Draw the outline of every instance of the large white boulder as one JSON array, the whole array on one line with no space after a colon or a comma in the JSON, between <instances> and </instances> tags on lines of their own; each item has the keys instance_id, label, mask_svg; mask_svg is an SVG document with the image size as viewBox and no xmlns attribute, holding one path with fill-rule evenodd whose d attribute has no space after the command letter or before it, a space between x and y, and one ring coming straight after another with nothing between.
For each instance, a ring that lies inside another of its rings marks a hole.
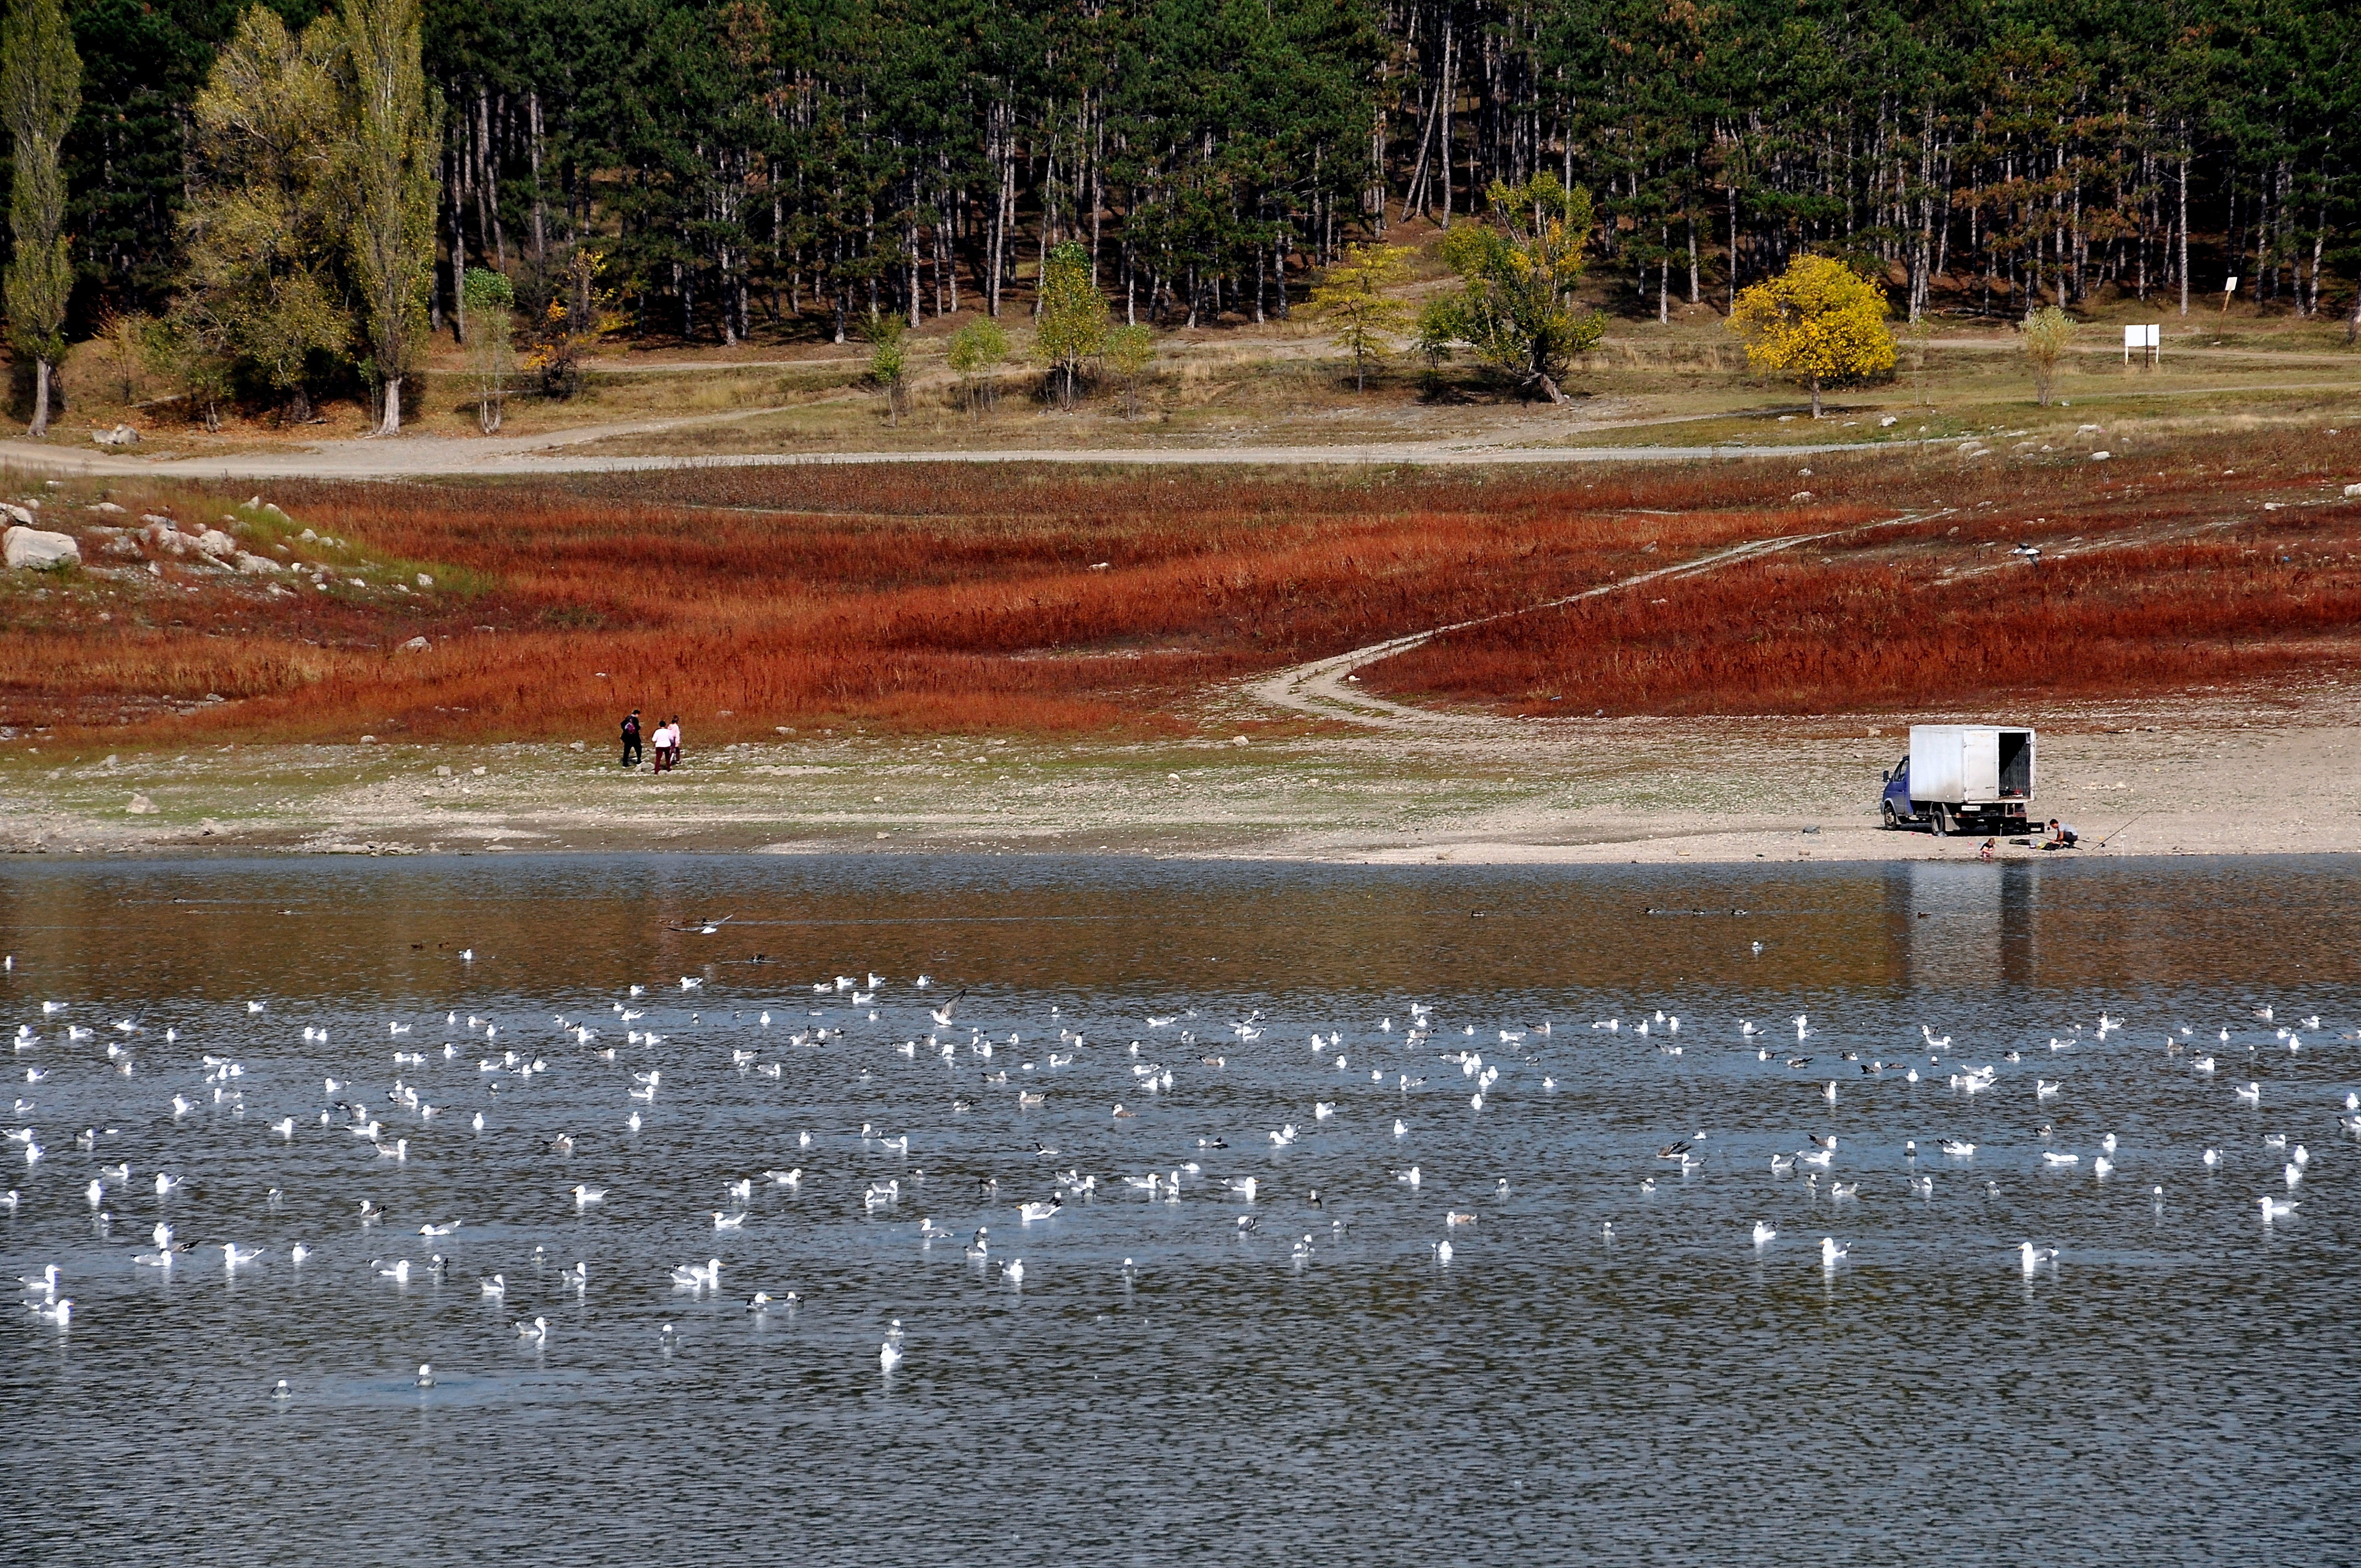
<instances>
[{"instance_id":1,"label":"large white boulder","mask_svg":"<svg viewBox=\"0 0 2361 1568\"><path fill-rule=\"evenodd\" d=\"M139 433L127 424L119 424L108 431L93 431L92 438L95 444L111 448L124 448L139 444Z\"/></svg>"},{"instance_id":2,"label":"large white boulder","mask_svg":"<svg viewBox=\"0 0 2361 1568\"><path fill-rule=\"evenodd\" d=\"M6 565L13 569L54 569L81 563L80 546L72 535L45 532L16 524L8 528L0 539L0 548L4 548Z\"/></svg>"}]
</instances>

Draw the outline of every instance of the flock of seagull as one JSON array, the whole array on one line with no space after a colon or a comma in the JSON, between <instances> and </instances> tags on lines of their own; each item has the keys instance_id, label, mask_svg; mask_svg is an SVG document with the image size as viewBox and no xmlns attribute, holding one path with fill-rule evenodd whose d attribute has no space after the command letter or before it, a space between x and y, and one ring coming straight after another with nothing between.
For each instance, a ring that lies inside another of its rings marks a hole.
<instances>
[{"instance_id":1,"label":"flock of seagull","mask_svg":"<svg viewBox=\"0 0 2361 1568\"><path fill-rule=\"evenodd\" d=\"M1078 1062L1119 1075L1122 1098L1106 1097L1105 1125L1117 1129L1173 1091L1180 1080L1223 1073L1232 1060L1306 1064L1300 1043L1257 1009L1235 1021L1210 1022L1192 1009L1144 1017L1141 1035L1097 1044L1054 1005L1033 1036L961 1020L965 991L943 1000L930 977L917 977L909 997L884 1003L886 977L866 970L814 983L808 1007L784 1000L730 1005L727 1066L700 1010L662 1029L648 1026L663 989L633 984L593 1012L513 1025L459 1011L386 1022L365 1056L390 1067L390 1080L357 1081L368 1068L324 1077L315 1111L264 1123L275 1140L342 1140L359 1160L400 1168L429 1148L448 1148L445 1130L464 1126L467 1137L530 1136L560 1171L582 1132L524 1130L505 1114L542 1076L577 1068L597 1073L615 1100L613 1132L638 1134L685 1077L710 1068L751 1080L782 1079L788 1053L850 1046L947 1069L950 1114L968 1116L995 1092L1020 1113L1085 1091L1085 1075L1064 1076ZM274 1074L221 1051L184 1048L180 1026L154 1027L141 1016L108 1017L88 1003L44 1000L37 1021L17 1023L12 1045L24 1080L5 1146L21 1174L0 1196L0 1222L27 1210L56 1215L79 1202L103 1242L154 1214L146 1248L126 1248L125 1267L166 1273L200 1266L199 1244L176 1233L171 1215L186 1173L106 1159L122 1130L89 1124L53 1141L41 1128L43 1085L61 1077L88 1084L110 1075L111 1102L126 1120L221 1115L242 1125L248 1086ZM1377 1132L1408 1141L1413 1114L1432 1114L1441 1094L1463 1096L1468 1115L1481 1115L1507 1071L1519 1089L1555 1094L1562 1067L1545 1070L1539 1052L1560 1032L1549 1022L1452 1029L1437 1022L1433 1006L1417 1002L1375 1024L1366 1047L1392 1059L1371 1061L1337 1029L1311 1032L1309 1067L1334 1086L1312 1101L1306 1118L1238 1135L1246 1150L1208 1132L1183 1157L1136 1174L1089 1174L1037 1137L1024 1153L1042 1163L1044 1196L1003 1197L996 1178L977 1175L966 1186L986 1215L1004 1211L1021 1233L1104 1192L1176 1205L1189 1190L1236 1208L1221 1223L1242 1237L1259 1231L1277 1173L1209 1173L1209 1162L1235 1168L1288 1148L1344 1113L1345 1084L1365 1081L1393 1096ZM1843 1081L1940 1082L1959 1102L1998 1091L2004 1065L2050 1059L2107 1041L2126 1025L2103 1013L2089 1031L2077 1025L2042 1047L2006 1049L1980 1066L1949 1059L1953 1037L1923 1025L1917 1043L1887 1057L1812 1044L1822 1034L1806 1014L1776 1026L1733 1019L1714 1048L1779 1067L1818 1087L1816 1097L1833 1108L1848 1094ZM2225 1025L2208 1040L2185 1025L2163 1036L2160 1060L2202 1087L2243 1056L2224 1109L2262 1107L2265 1055L2301 1058L2323 1029L2318 1015L2280 1025L2271 1007L2257 1008L2236 1039ZM858 1196L862 1214L897 1220L904 1199L928 1191L926 1171L911 1167L911 1138L863 1122L857 1135L863 1156L896 1159L897 1173L868 1181ZM1643 1049L1677 1058L1705 1032L1674 1014L1598 1018L1583 1034L1591 1048ZM1769 1157L1772 1181L1799 1178L1813 1199L1857 1204L1862 1180L1837 1179L1838 1135L1809 1134L1806 1147ZM721 1185L720 1206L704 1211L713 1237L732 1237L746 1226L758 1190L800 1194L807 1177L801 1165L734 1175ZM2259 1135L2284 1190L2257 1195L2263 1225L2294 1218L2312 1155L2303 1143L2277 1131ZM64 1332L76 1321L65 1270L54 1262L18 1278L31 1321ZM1977 1145L1950 1136L1935 1140L1928 1168L1914 1139L1901 1150L1910 1192L1923 1199L1934 1191L1933 1168L1971 1171ZM719 1299L725 1265L719 1255L686 1261L648 1284L703 1303ZM2107 1133L2086 1166L2082 1151L2053 1147L2053 1126L2039 1126L2043 1168L2114 1178L2119 1139ZM987 1222L964 1240L962 1256L1014 1289L1024 1287L1025 1259L1001 1251ZM371 1258L373 1274L396 1285L448 1278L452 1265L437 1251L421 1265L405 1256ZM550 1201L580 1217L608 1201L609 1187L551 1181ZM1659 1146L1654 1158L1685 1176L1704 1165L1704 1130ZM1435 1266L1452 1264L1455 1234L1480 1223L1477 1211L1445 1209L1442 1236L1424 1244ZM268 1251L227 1239L203 1244L227 1275L261 1266ZM302 1024L305 1047L344 1045L352 1062L365 1058L354 1027ZM1290 1243L1298 1266L1349 1231L1341 1216ZM2059 1249L2022 1241L2012 1261L2026 1277L2059 1266ZM506 1320L517 1341L537 1349L554 1332L545 1311ZM744 1299L747 1312L794 1311L804 1300L796 1291L761 1289ZM905 1330L895 1318L878 1344L877 1364L889 1376L905 1363ZM244 1003L246 1032L266 1044L279 1025L267 1001ZM360 1199L348 1223L387 1235L392 1217L372 1199ZM703 1006L701 977L683 976L664 1018ZM1819 1264L1831 1274L1848 1262L1852 1245L1829 1234L1819 1239ZM497 1271L476 1280L482 1299L506 1309L510 1281ZM2034 1070L2032 1091L2036 1112L2046 1113L2064 1084ZM589 1288L588 1261L560 1270L557 1286L580 1299ZM927 1216L915 1233L922 1247L958 1240L960 1234ZM427 1219L415 1233L429 1245L460 1231L460 1219ZM1389 1169L1392 1182L1415 1193L1428 1179L1417 1162ZM1757 1255L1774 1246L1781 1232L1768 1220L1754 1223L1749 1240ZM2361 1136L2361 1096L2345 1094L2340 1130ZM288 1265L301 1270L315 1250L301 1240L285 1247ZM2219 1169L2228 1140L2199 1152L2202 1169ZM192 1067L199 1080L170 1090L149 1088L152 1079L184 1077ZM892 1065L881 1059L858 1068L863 1083ZM414 1382L434 1387L433 1364L419 1364ZM290 1087L275 1082L269 1096L284 1108ZM812 1149L817 1134L795 1134L797 1149ZM1326 1202L1315 1188L1301 1198L1313 1210ZM1497 1178L1491 1194L1505 1201L1511 1184ZM669 1345L679 1332L669 1321L658 1332ZM1642 1194L1658 1190L1653 1174L1638 1180ZM2148 1191L2160 1211L2165 1194L2159 1184ZM283 1378L272 1395L291 1397ZM537 1276L546 1252L534 1248Z\"/></svg>"}]
</instances>

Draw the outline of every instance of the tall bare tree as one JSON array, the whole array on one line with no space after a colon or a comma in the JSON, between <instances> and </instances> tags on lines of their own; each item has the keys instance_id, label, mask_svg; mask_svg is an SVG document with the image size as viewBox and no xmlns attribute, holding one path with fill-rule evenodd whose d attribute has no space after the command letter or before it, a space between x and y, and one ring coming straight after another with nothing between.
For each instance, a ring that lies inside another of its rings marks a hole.
<instances>
[{"instance_id":1,"label":"tall bare tree","mask_svg":"<svg viewBox=\"0 0 2361 1568\"><path fill-rule=\"evenodd\" d=\"M48 433L52 378L66 351L62 329L73 277L64 229L67 190L60 158L65 136L80 108L82 65L60 0L20 0L0 27L0 109L13 139L13 175L9 213L15 252L4 282L10 341L36 365L36 398L30 434L39 438Z\"/></svg>"},{"instance_id":2,"label":"tall bare tree","mask_svg":"<svg viewBox=\"0 0 2361 1568\"><path fill-rule=\"evenodd\" d=\"M373 371L383 390L383 411L377 433L392 435L400 431L402 387L427 341L439 137L422 64L421 13L418 0L346 0L341 14L353 110L351 256Z\"/></svg>"}]
</instances>

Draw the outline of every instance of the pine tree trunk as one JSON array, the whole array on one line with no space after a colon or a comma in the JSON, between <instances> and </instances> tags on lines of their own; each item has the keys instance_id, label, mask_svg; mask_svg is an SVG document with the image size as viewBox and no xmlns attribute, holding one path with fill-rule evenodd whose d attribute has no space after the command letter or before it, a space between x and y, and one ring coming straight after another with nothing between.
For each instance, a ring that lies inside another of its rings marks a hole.
<instances>
[{"instance_id":1,"label":"pine tree trunk","mask_svg":"<svg viewBox=\"0 0 2361 1568\"><path fill-rule=\"evenodd\" d=\"M2315 230L2308 287L2301 313L2308 319L2317 313L2319 300L2319 280L2324 248L2324 236L2328 220L2324 203L2318 226Z\"/></svg>"},{"instance_id":2,"label":"pine tree trunk","mask_svg":"<svg viewBox=\"0 0 2361 1568\"><path fill-rule=\"evenodd\" d=\"M450 236L449 246L449 267L452 301L450 323L455 343L465 343L465 305L464 299L465 242L460 189L461 181L456 176L461 167L458 149L453 147L449 161L454 176L448 183Z\"/></svg>"},{"instance_id":3,"label":"pine tree trunk","mask_svg":"<svg viewBox=\"0 0 2361 1568\"><path fill-rule=\"evenodd\" d=\"M2189 314L2190 287L2188 251L2188 190L2191 159L2185 152L2181 159L2179 184L2179 210L2178 268L2180 281L2180 314L2185 317Z\"/></svg>"},{"instance_id":4,"label":"pine tree trunk","mask_svg":"<svg viewBox=\"0 0 2361 1568\"><path fill-rule=\"evenodd\" d=\"M529 93L527 97L530 167L533 193L532 215L534 256L537 261L544 255L546 244L544 200L542 184L542 161L544 129L538 93L536 90Z\"/></svg>"},{"instance_id":5,"label":"pine tree trunk","mask_svg":"<svg viewBox=\"0 0 2361 1568\"><path fill-rule=\"evenodd\" d=\"M1726 313L1734 313L1735 299L1739 287L1740 248L1739 222L1739 193L1734 173L1728 190L1729 219L1728 293L1729 297Z\"/></svg>"}]
</instances>

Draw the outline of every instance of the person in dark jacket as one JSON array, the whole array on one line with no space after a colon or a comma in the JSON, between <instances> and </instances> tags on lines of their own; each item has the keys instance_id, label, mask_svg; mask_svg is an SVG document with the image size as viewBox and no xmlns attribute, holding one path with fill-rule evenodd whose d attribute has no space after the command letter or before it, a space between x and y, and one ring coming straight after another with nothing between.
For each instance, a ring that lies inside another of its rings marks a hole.
<instances>
[{"instance_id":1,"label":"person in dark jacket","mask_svg":"<svg viewBox=\"0 0 2361 1568\"><path fill-rule=\"evenodd\" d=\"M620 729L622 754L620 763L626 768L635 767L642 760L642 737L640 712L635 708L622 719Z\"/></svg>"}]
</instances>

